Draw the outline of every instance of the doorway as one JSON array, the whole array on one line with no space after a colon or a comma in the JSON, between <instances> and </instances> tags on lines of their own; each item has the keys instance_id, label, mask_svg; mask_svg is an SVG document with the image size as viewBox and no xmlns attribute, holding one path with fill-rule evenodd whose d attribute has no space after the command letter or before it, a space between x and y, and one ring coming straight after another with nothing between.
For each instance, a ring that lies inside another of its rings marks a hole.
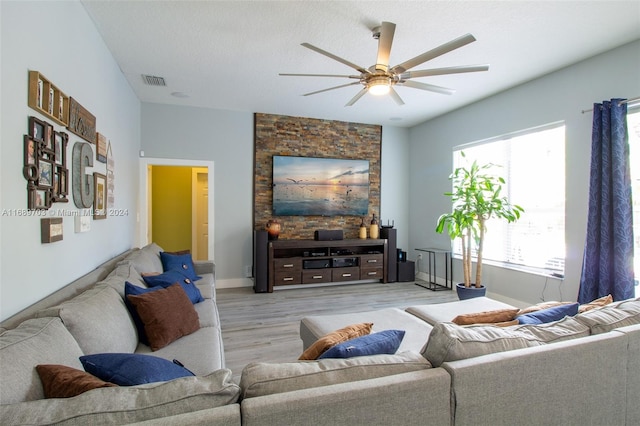
<instances>
[{"instance_id":1,"label":"doorway","mask_svg":"<svg viewBox=\"0 0 640 426\"><path fill-rule=\"evenodd\" d=\"M190 249L194 260L213 260L213 195L211 191L213 187L213 162L189 160L177 160L141 158L140 171L139 240L137 244L141 247L153 241L168 251Z\"/></svg>"}]
</instances>

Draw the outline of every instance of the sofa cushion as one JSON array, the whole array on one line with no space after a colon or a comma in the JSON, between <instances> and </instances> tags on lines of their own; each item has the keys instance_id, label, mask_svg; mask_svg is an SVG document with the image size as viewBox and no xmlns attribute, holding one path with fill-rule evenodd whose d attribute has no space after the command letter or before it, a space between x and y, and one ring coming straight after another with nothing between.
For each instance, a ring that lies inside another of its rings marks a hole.
<instances>
[{"instance_id":1,"label":"sofa cushion","mask_svg":"<svg viewBox=\"0 0 640 426\"><path fill-rule=\"evenodd\" d=\"M121 297L124 297L124 283L128 281L132 284L142 288L146 288L146 284L144 282L142 277L131 263L126 261L118 263L114 269L101 283L109 285L115 289L119 293Z\"/></svg>"},{"instance_id":2,"label":"sofa cushion","mask_svg":"<svg viewBox=\"0 0 640 426\"><path fill-rule=\"evenodd\" d=\"M592 334L598 334L607 332L617 328L636 324L640 324L640 298L638 299L631 299L612 303L602 307L586 311L575 316L576 320L589 327Z\"/></svg>"},{"instance_id":3,"label":"sofa cushion","mask_svg":"<svg viewBox=\"0 0 640 426\"><path fill-rule=\"evenodd\" d=\"M198 303L204 300L199 290L192 281L183 271L177 270L171 270L161 274L153 275L147 275L143 276L144 282L150 287L163 287L165 288L177 282L181 285L187 295L193 304Z\"/></svg>"},{"instance_id":4,"label":"sofa cushion","mask_svg":"<svg viewBox=\"0 0 640 426\"><path fill-rule=\"evenodd\" d=\"M72 336L58 317L31 319L23 322L17 328L6 331L0 335L0 376L1 380L0 391L0 404L8 404L45 398L41 381L35 369L35 365L49 363L61 364L76 368L83 369L78 357L83 355L82 351Z\"/></svg>"},{"instance_id":5,"label":"sofa cushion","mask_svg":"<svg viewBox=\"0 0 640 426\"><path fill-rule=\"evenodd\" d=\"M164 250L157 244L153 242L141 248L140 250L147 258L153 265L153 271L158 272L164 271L160 257L160 253ZM151 272L150 270L146 272Z\"/></svg>"},{"instance_id":6,"label":"sofa cushion","mask_svg":"<svg viewBox=\"0 0 640 426\"><path fill-rule=\"evenodd\" d=\"M49 364L36 365L36 370L42 382L45 398L67 398L72 397L93 389L104 387L113 387L118 385L104 381L87 372L63 365Z\"/></svg>"},{"instance_id":7,"label":"sofa cushion","mask_svg":"<svg viewBox=\"0 0 640 426\"><path fill-rule=\"evenodd\" d=\"M89 289L72 299L59 305L44 310L37 313L37 317L46 317L59 316L82 350L86 354L109 352L133 352L137 346L138 342L137 330L121 296L110 286L101 284Z\"/></svg>"},{"instance_id":8,"label":"sofa cushion","mask_svg":"<svg viewBox=\"0 0 640 426\"><path fill-rule=\"evenodd\" d=\"M520 310L516 308L510 308L508 309L500 309L467 314L462 314L455 317L452 322L459 325L483 324L492 323L500 323L510 321L512 321Z\"/></svg>"},{"instance_id":9,"label":"sofa cushion","mask_svg":"<svg viewBox=\"0 0 640 426\"><path fill-rule=\"evenodd\" d=\"M437 304L421 305L413 306L406 309L406 312L412 314L432 325L442 322L450 322L456 317L460 315L486 311L506 309L512 309L516 307L485 297L477 297L477 298Z\"/></svg>"},{"instance_id":10,"label":"sofa cushion","mask_svg":"<svg viewBox=\"0 0 640 426\"><path fill-rule=\"evenodd\" d=\"M417 353L408 351L392 355L376 355L343 359L324 359L316 361L308 361L285 363L250 363L243 369L240 384L243 399L304 389L376 378L431 368L429 362Z\"/></svg>"},{"instance_id":11,"label":"sofa cushion","mask_svg":"<svg viewBox=\"0 0 640 426\"><path fill-rule=\"evenodd\" d=\"M573 303L569 304L564 304L519 315L517 317L519 324L539 324L552 322L563 318L566 316L575 316L578 312L578 303Z\"/></svg>"},{"instance_id":12,"label":"sofa cushion","mask_svg":"<svg viewBox=\"0 0 640 426\"><path fill-rule=\"evenodd\" d=\"M440 323L435 325L428 341L423 355L436 367L440 366L443 362L470 358L488 354L535 346L586 336L590 335L589 328L581 324L572 317L566 317L559 321L551 323L535 325L522 325L507 327L497 327L489 325L481 325L461 326L451 323Z\"/></svg>"},{"instance_id":13,"label":"sofa cushion","mask_svg":"<svg viewBox=\"0 0 640 426\"><path fill-rule=\"evenodd\" d=\"M140 249L132 252L127 255L119 264L128 263L134 266L138 273L141 274L159 272L163 272L161 263L159 263L159 256L157 262L154 256L152 250L144 250Z\"/></svg>"},{"instance_id":14,"label":"sofa cushion","mask_svg":"<svg viewBox=\"0 0 640 426\"><path fill-rule=\"evenodd\" d=\"M195 273L194 265L191 254L174 255L164 252L160 252L160 258L164 271L180 271L194 282L203 278Z\"/></svg>"},{"instance_id":15,"label":"sofa cushion","mask_svg":"<svg viewBox=\"0 0 640 426\"><path fill-rule=\"evenodd\" d=\"M359 323L347 326L329 333L323 336L301 354L298 360L314 360L327 350L336 345L345 341L358 337L369 334L373 325L372 323Z\"/></svg>"},{"instance_id":16,"label":"sofa cushion","mask_svg":"<svg viewBox=\"0 0 640 426\"><path fill-rule=\"evenodd\" d=\"M0 416L5 424L109 425L116 424L125 424L147 420L158 419L174 415L224 406L237 402L240 392L239 387L231 381L231 371L223 369L204 377L186 377L167 382L162 382L131 387L116 387L96 389L71 398L61 399L50 399L0 406Z\"/></svg>"},{"instance_id":17,"label":"sofa cushion","mask_svg":"<svg viewBox=\"0 0 640 426\"><path fill-rule=\"evenodd\" d=\"M386 330L381 332L371 334L355 338L339 344L332 347L319 356L319 359L328 358L348 358L369 355L392 354L396 353L405 335L405 330Z\"/></svg>"},{"instance_id":18,"label":"sofa cushion","mask_svg":"<svg viewBox=\"0 0 640 426\"><path fill-rule=\"evenodd\" d=\"M171 380L182 377L193 376L194 374L183 366L165 359L149 355L137 354L106 353L102 354L95 354L80 357L80 361L87 372L103 380L122 386L132 386L147 383L151 383Z\"/></svg>"},{"instance_id":19,"label":"sofa cushion","mask_svg":"<svg viewBox=\"0 0 640 426\"><path fill-rule=\"evenodd\" d=\"M145 332L152 350L157 350L182 337L197 331L200 327L198 315L180 284L177 283L171 286L139 295L133 295L127 296L130 303L134 306L144 325Z\"/></svg>"},{"instance_id":20,"label":"sofa cushion","mask_svg":"<svg viewBox=\"0 0 640 426\"><path fill-rule=\"evenodd\" d=\"M221 331L219 327L202 327L194 333L184 336L177 341L170 344L156 351L152 351L150 347L141 343L137 346L136 353L149 354L169 360L177 359L187 368L198 376L207 375L225 366L224 359L224 348Z\"/></svg>"}]
</instances>

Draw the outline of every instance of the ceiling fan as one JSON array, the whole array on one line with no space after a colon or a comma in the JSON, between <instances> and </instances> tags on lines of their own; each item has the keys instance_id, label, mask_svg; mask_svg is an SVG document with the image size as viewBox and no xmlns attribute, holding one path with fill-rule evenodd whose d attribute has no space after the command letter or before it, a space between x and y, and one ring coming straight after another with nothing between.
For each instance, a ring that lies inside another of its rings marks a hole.
<instances>
[{"instance_id":1,"label":"ceiling fan","mask_svg":"<svg viewBox=\"0 0 640 426\"><path fill-rule=\"evenodd\" d=\"M336 89L359 84L365 86L344 106L352 106L363 96L368 92L374 95L382 95L389 94L398 105L404 105L403 101L395 90L393 86L402 86L450 95L454 94L455 90L439 86L413 81L414 78L450 74L484 71L489 69L489 65L480 65L458 66L411 71L409 70L423 63L468 44L476 40L471 34L467 34L392 67L389 66L389 58L396 25L390 22L382 22L381 26L373 29L373 37L378 40L378 48L376 64L367 69L310 44L305 42L302 46L333 59L358 71L359 75L300 74L284 73L278 75L283 76L330 77L356 79L357 81L304 94L304 97Z\"/></svg>"}]
</instances>

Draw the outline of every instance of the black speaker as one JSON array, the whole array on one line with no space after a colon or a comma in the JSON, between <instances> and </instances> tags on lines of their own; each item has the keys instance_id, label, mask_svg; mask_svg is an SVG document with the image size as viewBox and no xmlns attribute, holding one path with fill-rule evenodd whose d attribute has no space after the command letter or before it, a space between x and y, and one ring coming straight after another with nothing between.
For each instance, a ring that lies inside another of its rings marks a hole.
<instances>
[{"instance_id":1,"label":"black speaker","mask_svg":"<svg viewBox=\"0 0 640 426\"><path fill-rule=\"evenodd\" d=\"M254 230L254 249L253 264L254 286L254 291L257 293L264 293L268 292L268 234L266 230Z\"/></svg>"},{"instance_id":2,"label":"black speaker","mask_svg":"<svg viewBox=\"0 0 640 426\"><path fill-rule=\"evenodd\" d=\"M406 261L404 262L397 262L398 274L398 282L404 282L415 281L415 261Z\"/></svg>"},{"instance_id":3,"label":"black speaker","mask_svg":"<svg viewBox=\"0 0 640 426\"><path fill-rule=\"evenodd\" d=\"M381 238L387 240L387 250L388 254L387 259L387 282L395 282L397 277L397 262L396 258L397 244L397 229L393 228L384 228L384 226L381 230Z\"/></svg>"},{"instance_id":4,"label":"black speaker","mask_svg":"<svg viewBox=\"0 0 640 426\"><path fill-rule=\"evenodd\" d=\"M343 230L316 230L314 233L314 239L317 241L324 241L343 240Z\"/></svg>"}]
</instances>

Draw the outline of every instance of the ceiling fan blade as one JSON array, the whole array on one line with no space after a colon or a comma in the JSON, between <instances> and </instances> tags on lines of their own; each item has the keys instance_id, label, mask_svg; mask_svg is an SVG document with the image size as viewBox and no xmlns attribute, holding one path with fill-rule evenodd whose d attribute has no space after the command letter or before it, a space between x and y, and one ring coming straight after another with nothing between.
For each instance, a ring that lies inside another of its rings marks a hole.
<instances>
[{"instance_id":1,"label":"ceiling fan blade","mask_svg":"<svg viewBox=\"0 0 640 426\"><path fill-rule=\"evenodd\" d=\"M424 70L408 71L403 73L398 77L402 80L413 78L431 76L473 72L486 71L489 69L489 65L472 65L470 66L458 66Z\"/></svg>"},{"instance_id":2,"label":"ceiling fan blade","mask_svg":"<svg viewBox=\"0 0 640 426\"><path fill-rule=\"evenodd\" d=\"M355 95L345 106L351 106L355 104L359 99L367 93L368 89L365 87Z\"/></svg>"},{"instance_id":3,"label":"ceiling fan blade","mask_svg":"<svg viewBox=\"0 0 640 426\"><path fill-rule=\"evenodd\" d=\"M435 58L477 40L471 34L467 34L458 38L426 52L418 56L393 67L391 71L398 74L403 73L408 70L427 61Z\"/></svg>"},{"instance_id":4,"label":"ceiling fan blade","mask_svg":"<svg viewBox=\"0 0 640 426\"><path fill-rule=\"evenodd\" d=\"M429 91L448 95L452 95L456 90L452 89L439 86L408 80L409 81L403 81L396 83L399 85Z\"/></svg>"},{"instance_id":5,"label":"ceiling fan blade","mask_svg":"<svg viewBox=\"0 0 640 426\"><path fill-rule=\"evenodd\" d=\"M346 65L362 73L370 73L366 69L358 65L352 63L331 53L314 46L308 43L302 43L301 45L337 61Z\"/></svg>"},{"instance_id":6,"label":"ceiling fan blade","mask_svg":"<svg viewBox=\"0 0 640 426\"><path fill-rule=\"evenodd\" d=\"M360 84L360 82L351 82L353 83L348 83L346 84L333 87L316 91L304 94L303 96L307 96L316 94L332 90L349 86L353 85Z\"/></svg>"},{"instance_id":7,"label":"ceiling fan blade","mask_svg":"<svg viewBox=\"0 0 640 426\"><path fill-rule=\"evenodd\" d=\"M358 75L340 75L318 74L306 74L286 73L279 73L280 76L293 76L324 77L329 77L344 78L359 79L362 78Z\"/></svg>"},{"instance_id":8,"label":"ceiling fan blade","mask_svg":"<svg viewBox=\"0 0 640 426\"><path fill-rule=\"evenodd\" d=\"M380 32L378 40L378 51L377 56L376 67L377 69L381 64L386 72L389 66L389 60L396 24L389 22L382 22L380 28Z\"/></svg>"},{"instance_id":9,"label":"ceiling fan blade","mask_svg":"<svg viewBox=\"0 0 640 426\"><path fill-rule=\"evenodd\" d=\"M398 94L394 89L392 86L389 93L392 98L397 104L401 106L405 104L404 102Z\"/></svg>"}]
</instances>

